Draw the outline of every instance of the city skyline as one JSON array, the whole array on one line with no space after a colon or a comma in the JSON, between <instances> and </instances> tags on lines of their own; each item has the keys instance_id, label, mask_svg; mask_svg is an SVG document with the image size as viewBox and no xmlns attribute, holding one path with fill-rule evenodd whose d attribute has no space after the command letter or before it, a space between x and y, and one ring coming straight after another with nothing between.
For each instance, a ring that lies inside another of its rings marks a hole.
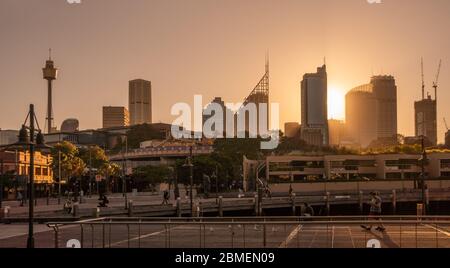
<instances>
[{"instance_id":1,"label":"city skyline","mask_svg":"<svg viewBox=\"0 0 450 268\"><path fill-rule=\"evenodd\" d=\"M301 108L298 86L302 75L321 64L322 58L326 57L328 70L329 118L344 119L344 97L346 92L358 85L365 83L372 74L391 74L396 78L398 89L398 132L408 136L414 135L414 102L421 97L420 57L424 57L426 90L432 93L432 84L439 59L444 59L439 92L441 100L449 99L450 95L447 89L450 82L446 65L450 52L439 48L450 47L449 33L445 29L450 3L436 0L434 6L418 1L385 1L380 5L369 5L363 1L354 0L336 4L331 1L285 1L273 8L274 1L260 1L253 11L255 1L240 2L239 10L222 0L213 5L204 0L184 5L181 1L137 1L125 5L118 2L86 1L77 6L62 2L44 1L37 3L26 1L1 1L0 17L9 22L0 27L4 40L3 59L0 63L0 111L3 115L0 124L1 129L19 129L28 103L35 103L40 122L43 126L46 113L46 85L41 76L41 68L47 57L48 47L53 48L52 57L60 71L60 77L54 83L53 110L55 125L59 127L63 120L74 117L80 119L80 129L100 128L102 121L101 110L103 106L127 106L128 81L139 77L153 82L153 122L172 122L170 107L177 102L191 103L193 94L200 93L208 100L220 95L225 102L240 102L249 92L263 72L262 65L265 51L269 49L271 64L271 101L280 103L280 127L286 122L300 122ZM450 114L450 107L438 105L438 142L443 142L445 130L442 118ZM300 19L294 11L308 9L316 11L323 10L323 18L305 14ZM99 15L97 24L87 24L78 18ZM40 22L41 18L55 14L54 23ZM419 13L423 17L434 18L433 24L426 19L415 21ZM396 16L400 9L404 11L401 22ZM146 10L156 14L150 19L145 16ZM242 29L234 31L235 25L243 25ZM71 31L71 38L65 38L67 30ZM183 8L190 8L186 15L182 13ZM359 26L353 27L353 19L358 21ZM414 42L414 48L403 47ZM258 19L264 23L255 23L251 20ZM165 12L167 18L156 15ZM419 36L416 31L419 27L422 31ZM15 114L7 113L15 108ZM130 21L131 14L137 17Z\"/></svg>"}]
</instances>

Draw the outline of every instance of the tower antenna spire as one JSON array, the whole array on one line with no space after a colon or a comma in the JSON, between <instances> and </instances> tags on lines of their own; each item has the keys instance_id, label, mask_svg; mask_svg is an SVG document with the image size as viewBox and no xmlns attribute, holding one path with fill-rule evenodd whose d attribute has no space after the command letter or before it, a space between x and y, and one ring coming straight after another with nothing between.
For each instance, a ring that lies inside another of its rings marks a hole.
<instances>
[{"instance_id":1,"label":"tower antenna spire","mask_svg":"<svg viewBox=\"0 0 450 268\"><path fill-rule=\"evenodd\" d=\"M52 52L52 50L50 47L49 50L49 60L51 60L52 53L51 55Z\"/></svg>"},{"instance_id":2,"label":"tower antenna spire","mask_svg":"<svg viewBox=\"0 0 450 268\"><path fill-rule=\"evenodd\" d=\"M267 49L265 59L265 71L268 75L269 71L269 53Z\"/></svg>"}]
</instances>

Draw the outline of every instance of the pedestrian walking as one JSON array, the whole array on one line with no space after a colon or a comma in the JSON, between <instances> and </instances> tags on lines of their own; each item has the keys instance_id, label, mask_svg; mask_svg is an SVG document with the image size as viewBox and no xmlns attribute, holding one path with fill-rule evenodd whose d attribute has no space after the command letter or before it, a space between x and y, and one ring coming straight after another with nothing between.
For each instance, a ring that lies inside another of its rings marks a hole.
<instances>
[{"instance_id":1,"label":"pedestrian walking","mask_svg":"<svg viewBox=\"0 0 450 268\"><path fill-rule=\"evenodd\" d=\"M170 195L168 190L165 190L163 193L163 203L161 204L165 205L168 205L169 203Z\"/></svg>"},{"instance_id":2,"label":"pedestrian walking","mask_svg":"<svg viewBox=\"0 0 450 268\"><path fill-rule=\"evenodd\" d=\"M371 199L369 203L370 207L369 220L380 220L380 222L377 227L376 230L381 232L385 231L385 228L381 222L381 218L380 217L382 213L382 200L378 192L371 192L370 195L371 195ZM362 228L368 231L372 230L372 225L367 226L363 225L361 225Z\"/></svg>"},{"instance_id":3,"label":"pedestrian walking","mask_svg":"<svg viewBox=\"0 0 450 268\"><path fill-rule=\"evenodd\" d=\"M19 191L17 194L17 200L20 201L20 206L23 206L24 204L24 199L22 193Z\"/></svg>"}]
</instances>

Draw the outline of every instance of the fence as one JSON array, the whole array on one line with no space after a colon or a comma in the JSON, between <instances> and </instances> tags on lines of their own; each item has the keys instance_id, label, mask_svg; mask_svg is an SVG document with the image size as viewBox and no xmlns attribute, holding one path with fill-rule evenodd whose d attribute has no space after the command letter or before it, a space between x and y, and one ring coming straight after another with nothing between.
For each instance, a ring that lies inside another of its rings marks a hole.
<instances>
[{"instance_id":1,"label":"fence","mask_svg":"<svg viewBox=\"0 0 450 268\"><path fill-rule=\"evenodd\" d=\"M377 220L366 217L340 216L342 217L263 217L217 218L104 218L68 223L55 222L46 224L54 230L54 248L70 246L66 242L74 239L79 242L79 246L83 248L194 248L275 248L284 247L305 248L309 247L318 248L362 248L367 247L369 241L379 241L382 247L405 248L416 248L420 247L431 248L450 247L450 216L385 216ZM364 231L359 225L382 225L386 227L386 232Z\"/></svg>"}]
</instances>

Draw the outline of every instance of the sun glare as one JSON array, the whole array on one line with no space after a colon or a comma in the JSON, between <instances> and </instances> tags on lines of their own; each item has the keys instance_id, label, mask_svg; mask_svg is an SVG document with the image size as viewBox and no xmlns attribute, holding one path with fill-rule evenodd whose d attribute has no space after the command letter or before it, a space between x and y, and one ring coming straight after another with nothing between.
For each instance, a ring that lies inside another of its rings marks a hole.
<instances>
[{"instance_id":1,"label":"sun glare","mask_svg":"<svg viewBox=\"0 0 450 268\"><path fill-rule=\"evenodd\" d=\"M338 87L331 85L328 89L328 115L329 119L338 119L343 120L345 116L345 94L343 90Z\"/></svg>"}]
</instances>

